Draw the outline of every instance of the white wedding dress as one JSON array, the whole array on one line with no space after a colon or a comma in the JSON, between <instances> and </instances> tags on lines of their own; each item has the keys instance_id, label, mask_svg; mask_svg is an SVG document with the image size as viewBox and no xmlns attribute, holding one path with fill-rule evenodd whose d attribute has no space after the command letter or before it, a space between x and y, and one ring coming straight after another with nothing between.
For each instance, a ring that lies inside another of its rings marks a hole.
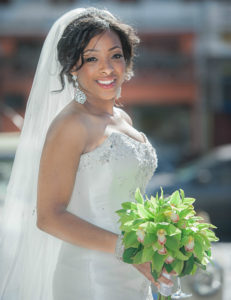
<instances>
[{"instance_id":1,"label":"white wedding dress","mask_svg":"<svg viewBox=\"0 0 231 300\"><path fill-rule=\"evenodd\" d=\"M92 151L81 156L75 184L70 202L68 207L68 211L95 225L115 233L120 233L118 219L118 215L114 212L121 208L121 203L125 201L134 201L134 193L138 186L144 194L145 188L153 173L157 165L157 160L155 151L143 133L144 143L135 140L124 133L116 132L112 132L102 144ZM148 300L153 299L151 293L150 282L131 265L118 261L113 254L106 253L75 246L65 242L62 243L53 279L53 300Z\"/></svg>"}]
</instances>

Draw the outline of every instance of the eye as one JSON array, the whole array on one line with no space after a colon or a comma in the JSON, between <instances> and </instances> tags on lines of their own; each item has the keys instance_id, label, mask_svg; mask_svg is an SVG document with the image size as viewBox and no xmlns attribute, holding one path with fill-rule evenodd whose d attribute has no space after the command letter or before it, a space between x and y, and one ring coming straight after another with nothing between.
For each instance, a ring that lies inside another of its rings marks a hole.
<instances>
[{"instance_id":1,"label":"eye","mask_svg":"<svg viewBox=\"0 0 231 300\"><path fill-rule=\"evenodd\" d=\"M124 56L120 53L117 53L113 55L113 58L118 59L122 58Z\"/></svg>"},{"instance_id":2,"label":"eye","mask_svg":"<svg viewBox=\"0 0 231 300\"><path fill-rule=\"evenodd\" d=\"M87 57L89 58L85 58L85 62L93 62L97 60L96 57Z\"/></svg>"}]
</instances>

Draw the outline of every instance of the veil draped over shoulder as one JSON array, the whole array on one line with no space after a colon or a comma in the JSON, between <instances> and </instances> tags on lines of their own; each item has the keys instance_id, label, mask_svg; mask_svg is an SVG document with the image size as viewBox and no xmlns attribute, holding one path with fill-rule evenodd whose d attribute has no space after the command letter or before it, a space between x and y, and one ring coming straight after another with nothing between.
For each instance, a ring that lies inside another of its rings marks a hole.
<instances>
[{"instance_id":1,"label":"veil draped over shoulder","mask_svg":"<svg viewBox=\"0 0 231 300\"><path fill-rule=\"evenodd\" d=\"M86 9L80 8L68 12L55 22L48 34L42 49L32 87L27 105L24 123L14 163L10 180L8 185L3 214L3 216L0 216L2 225L0 239L0 300L52 300L52 277L56 263L61 243L61 241L39 230L36 225L36 216L37 182L40 158L47 131L54 117L73 99L74 91L73 86L66 81L64 90L61 92L52 92L61 89L59 75L61 68L57 58L57 44L63 32L67 25L86 11Z\"/></svg>"}]
</instances>

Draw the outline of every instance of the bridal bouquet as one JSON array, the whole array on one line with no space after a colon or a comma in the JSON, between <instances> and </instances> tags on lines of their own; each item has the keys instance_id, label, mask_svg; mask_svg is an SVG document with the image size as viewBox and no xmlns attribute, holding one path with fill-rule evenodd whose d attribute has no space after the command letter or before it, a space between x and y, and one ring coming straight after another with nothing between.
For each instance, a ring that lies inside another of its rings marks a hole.
<instances>
[{"instance_id":1,"label":"bridal bouquet","mask_svg":"<svg viewBox=\"0 0 231 300\"><path fill-rule=\"evenodd\" d=\"M164 267L170 273L173 269L179 277L195 273L198 267L205 269L211 257L211 242L219 240L210 228L217 228L211 224L203 223L203 218L196 216L193 204L196 199L185 197L183 190L176 190L170 197L164 197L163 190L161 190L161 195L151 196L150 200L146 195L144 199L139 189L137 189L135 195L135 202L126 202L122 203L122 208L116 212L120 217L121 227L123 238L123 243L125 250L122 258L124 262L132 264L139 264L147 262L151 262L151 270L153 277L157 281Z\"/></svg>"}]
</instances>

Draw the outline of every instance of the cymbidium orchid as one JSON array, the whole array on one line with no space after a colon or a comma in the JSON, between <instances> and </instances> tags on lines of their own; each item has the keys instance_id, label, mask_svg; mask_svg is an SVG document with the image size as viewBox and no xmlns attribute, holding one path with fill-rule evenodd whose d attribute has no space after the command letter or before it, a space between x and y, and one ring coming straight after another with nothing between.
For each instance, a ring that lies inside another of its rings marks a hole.
<instances>
[{"instance_id":1,"label":"cymbidium orchid","mask_svg":"<svg viewBox=\"0 0 231 300\"><path fill-rule=\"evenodd\" d=\"M157 232L158 242L160 245L164 245L166 241L166 234L167 234L165 230L163 229L159 229Z\"/></svg>"},{"instance_id":2,"label":"cymbidium orchid","mask_svg":"<svg viewBox=\"0 0 231 300\"><path fill-rule=\"evenodd\" d=\"M135 194L135 202L126 202L122 203L122 209L116 212L120 215L121 229L124 236L123 241L125 248L123 256L123 262L139 264L151 261L151 269L153 278L157 281L164 269L171 271L175 271L180 277L194 274L198 266L204 268L211 256L211 242L217 241L218 239L210 228L217 228L211 224L198 222L198 218L194 217L196 214L192 205L195 199L185 197L183 190L176 191L171 195L165 198L162 189L161 195L144 199L138 188ZM159 299L171 299L171 295L165 298L159 291Z\"/></svg>"},{"instance_id":3,"label":"cymbidium orchid","mask_svg":"<svg viewBox=\"0 0 231 300\"><path fill-rule=\"evenodd\" d=\"M179 216L176 212L172 212L170 218L172 222L177 223L179 220Z\"/></svg>"},{"instance_id":4,"label":"cymbidium orchid","mask_svg":"<svg viewBox=\"0 0 231 300\"><path fill-rule=\"evenodd\" d=\"M171 264L174 260L174 258L173 257L169 255L166 259L165 262L167 264Z\"/></svg>"},{"instance_id":5,"label":"cymbidium orchid","mask_svg":"<svg viewBox=\"0 0 231 300\"><path fill-rule=\"evenodd\" d=\"M194 248L194 238L191 236L189 236L187 244L185 246L185 250L188 252L192 252Z\"/></svg>"},{"instance_id":6,"label":"cymbidium orchid","mask_svg":"<svg viewBox=\"0 0 231 300\"><path fill-rule=\"evenodd\" d=\"M167 254L167 251L165 247L162 247L162 248L158 250L158 253L161 255L163 255Z\"/></svg>"},{"instance_id":7,"label":"cymbidium orchid","mask_svg":"<svg viewBox=\"0 0 231 300\"><path fill-rule=\"evenodd\" d=\"M141 228L139 227L137 231L136 230L137 240L142 243L144 242L145 235L145 231Z\"/></svg>"}]
</instances>

